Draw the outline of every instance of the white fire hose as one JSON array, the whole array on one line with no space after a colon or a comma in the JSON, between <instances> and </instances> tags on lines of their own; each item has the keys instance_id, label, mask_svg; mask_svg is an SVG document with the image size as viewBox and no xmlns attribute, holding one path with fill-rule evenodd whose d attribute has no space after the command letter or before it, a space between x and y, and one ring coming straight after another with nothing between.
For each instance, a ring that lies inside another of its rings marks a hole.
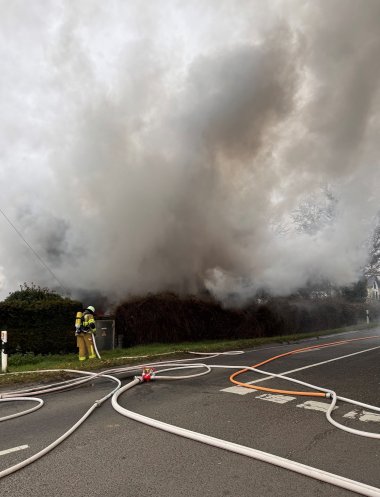
<instances>
[{"instance_id":1,"label":"white fire hose","mask_svg":"<svg viewBox=\"0 0 380 497\"><path fill-rule=\"evenodd\" d=\"M62 370L62 371L85 375L85 378L76 378L55 383L37 389L31 388L10 392L0 395L0 402L7 401L28 400L38 402L37 406L19 413L0 418L0 421L5 421L14 417L24 415L39 408L43 405L43 400L31 396L73 388L97 378L107 378L117 383L117 387L101 399L96 401L90 409L79 419L75 425L54 442L33 456L7 469L0 472L0 478L15 472L38 459L50 451L77 429L89 416L95 409L112 396L112 405L117 412L129 418L168 432L272 464L333 485L370 497L380 497L380 489L372 486L315 468L268 453L172 425L139 414L124 408L118 403L118 399L121 394L143 381L143 374L121 388L121 381L113 375L128 372L132 372L142 368L142 365L115 368L101 373L83 372L75 370ZM184 363L195 359L186 359L181 361L174 361L158 362L143 366L147 370L153 366L163 368L148 378L154 380L176 380L200 376L208 373L214 368L238 369L246 368L272 377L276 377L323 391L329 394L332 403L326 414L328 420L337 427L358 435L380 439L380 435L347 428L332 420L331 414L337 399L378 411L380 408L337 396L335 392L288 377L244 366L210 365L200 363L188 365ZM178 370L182 371L191 368L202 368L202 371L184 376L161 375L160 373ZM203 359L208 359L221 355L228 355L228 353L210 354Z\"/></svg>"}]
</instances>

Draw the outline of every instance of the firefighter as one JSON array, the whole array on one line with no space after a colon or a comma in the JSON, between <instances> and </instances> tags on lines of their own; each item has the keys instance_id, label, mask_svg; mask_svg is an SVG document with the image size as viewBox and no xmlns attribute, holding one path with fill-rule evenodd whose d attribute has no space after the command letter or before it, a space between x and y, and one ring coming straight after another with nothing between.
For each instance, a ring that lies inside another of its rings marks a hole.
<instances>
[{"instance_id":1,"label":"firefighter","mask_svg":"<svg viewBox=\"0 0 380 497\"><path fill-rule=\"evenodd\" d=\"M87 359L92 359L96 358L92 335L96 332L96 327L94 317L95 309L93 306L89 306L82 312L78 312L76 316L75 327L76 328L77 346L79 349L79 361L83 361Z\"/></svg>"}]
</instances>

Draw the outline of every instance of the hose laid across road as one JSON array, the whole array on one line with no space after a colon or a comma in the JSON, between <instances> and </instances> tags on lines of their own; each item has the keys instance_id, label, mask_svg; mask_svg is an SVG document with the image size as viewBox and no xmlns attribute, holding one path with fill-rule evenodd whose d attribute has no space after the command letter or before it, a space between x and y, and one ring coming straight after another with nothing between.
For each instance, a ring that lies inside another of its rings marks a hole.
<instances>
[{"instance_id":1,"label":"hose laid across road","mask_svg":"<svg viewBox=\"0 0 380 497\"><path fill-rule=\"evenodd\" d=\"M165 423L133 412L119 405L118 398L122 393L137 385L143 381L143 377L136 377L123 388L119 379L114 376L116 374L135 371L143 366L131 366L115 368L101 373L83 372L75 370L61 370L85 375L85 378L77 378L48 385L42 388L30 388L0 395L0 402L23 400L37 401L38 405L28 410L0 419L2 421L26 414L39 408L43 405L43 400L30 396L34 395L66 390L80 386L97 378L107 378L118 383L117 386L109 393L101 399L96 401L80 419L65 433L54 442L33 456L5 470L0 472L0 478L10 474L33 462L47 453L73 433L90 415L96 408L112 396L112 406L121 414L135 420L178 435L272 464L369 497L380 497L380 489L375 487L271 454L255 449L230 442ZM349 429L332 420L331 415L337 399L378 411L380 408L337 396L334 391L306 383L280 374L276 374L260 370L255 366L261 366L281 357L303 352L309 350L333 346L366 339L379 337L375 336L357 339L345 340L299 349L267 359L253 366L208 365L203 363L191 364L183 364L191 359L155 363L144 366L153 366L162 368L151 380L177 380L197 377L209 373L213 368L240 369L230 377L234 383L247 388L294 395L320 396L331 399L331 404L326 414L330 422L339 428L361 436L368 436L380 439L380 435ZM314 390L307 392L299 392L291 390L270 389L254 386L234 380L235 376L249 371L253 371L264 375L290 381ZM159 374L164 372L181 371L195 368L203 370L193 374L173 376ZM208 359L221 355L230 355L242 352L230 352L232 353L210 354L203 358Z\"/></svg>"},{"instance_id":2,"label":"hose laid across road","mask_svg":"<svg viewBox=\"0 0 380 497\"><path fill-rule=\"evenodd\" d=\"M361 338L345 340L301 348L285 353L277 355L254 365L249 368L241 369L230 376L230 381L237 385L247 388L280 394L289 395L320 397L326 397L326 394L321 391L297 391L276 389L258 386L252 386L249 384L235 380L236 377L250 370L255 371L258 367L283 357L310 350L335 346L351 342L366 340L374 338L380 338L377 336L370 336ZM292 381L289 377L284 379ZM260 371L258 372L262 373L264 372Z\"/></svg>"},{"instance_id":3,"label":"hose laid across road","mask_svg":"<svg viewBox=\"0 0 380 497\"><path fill-rule=\"evenodd\" d=\"M112 397L112 405L116 411L122 415L139 422L170 433L212 446L268 463L318 480L369 497L380 497L380 489L360 482L356 481L331 473L265 452L197 432L186 429L151 418L129 410L121 406L118 402L120 395L136 385L136 379L129 383L117 391ZM160 380L166 379L156 375L155 379Z\"/></svg>"}]
</instances>

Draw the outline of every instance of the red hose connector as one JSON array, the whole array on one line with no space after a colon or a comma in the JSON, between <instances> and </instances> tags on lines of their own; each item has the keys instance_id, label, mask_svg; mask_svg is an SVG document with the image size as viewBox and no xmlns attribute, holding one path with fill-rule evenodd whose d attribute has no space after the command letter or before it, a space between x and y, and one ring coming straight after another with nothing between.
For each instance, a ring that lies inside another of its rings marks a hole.
<instances>
[{"instance_id":1,"label":"red hose connector","mask_svg":"<svg viewBox=\"0 0 380 497\"><path fill-rule=\"evenodd\" d=\"M155 371L153 368L145 367L144 367L142 372L142 376L141 377L143 382L147 382L153 380L155 376Z\"/></svg>"}]
</instances>

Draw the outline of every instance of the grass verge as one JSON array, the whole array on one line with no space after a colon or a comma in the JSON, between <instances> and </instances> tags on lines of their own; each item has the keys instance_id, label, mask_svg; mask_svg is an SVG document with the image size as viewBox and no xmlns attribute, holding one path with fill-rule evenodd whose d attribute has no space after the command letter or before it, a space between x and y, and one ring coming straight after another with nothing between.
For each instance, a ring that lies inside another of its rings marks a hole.
<instances>
[{"instance_id":1,"label":"grass verge","mask_svg":"<svg viewBox=\"0 0 380 497\"><path fill-rule=\"evenodd\" d=\"M0 386L5 386L13 384L41 382L45 383L53 379L66 379L69 374L59 370L67 369L93 371L99 371L123 365L130 365L167 359L169 360L183 358L189 351L206 352L222 352L232 350L249 349L273 343L295 343L307 339L315 338L357 330L363 330L377 327L378 323L359 325L310 333L306 333L282 336L266 337L248 339L226 340L215 340L169 344L159 343L133 347L125 349L116 349L109 351L101 351L101 359L96 359L79 363L76 354L58 355L50 355L46 356L29 354L22 355L16 354L10 356L8 362L8 373L0 373ZM50 372L46 370L55 370Z\"/></svg>"}]
</instances>

